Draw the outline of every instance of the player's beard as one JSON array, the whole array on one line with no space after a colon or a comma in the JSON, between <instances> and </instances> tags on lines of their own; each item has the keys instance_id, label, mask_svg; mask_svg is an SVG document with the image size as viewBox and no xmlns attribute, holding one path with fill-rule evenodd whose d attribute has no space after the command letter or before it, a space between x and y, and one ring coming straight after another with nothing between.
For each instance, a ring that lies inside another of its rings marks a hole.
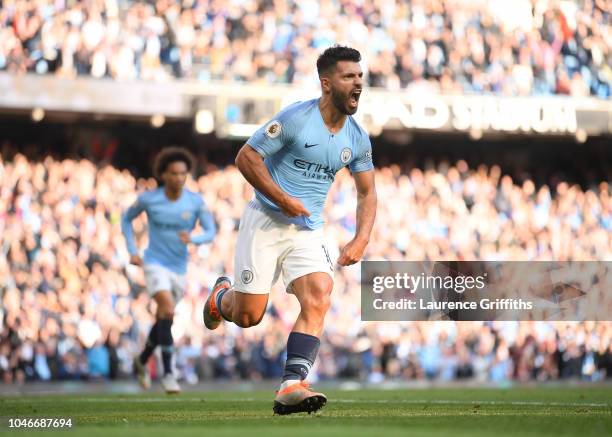
<instances>
[{"instance_id":1,"label":"player's beard","mask_svg":"<svg viewBox=\"0 0 612 437\"><path fill-rule=\"evenodd\" d=\"M332 88L331 92L332 102L337 109L339 111L345 115L352 115L357 112L357 107L353 108L350 108L347 103L350 98L352 91L347 95L342 94L342 93Z\"/></svg>"}]
</instances>

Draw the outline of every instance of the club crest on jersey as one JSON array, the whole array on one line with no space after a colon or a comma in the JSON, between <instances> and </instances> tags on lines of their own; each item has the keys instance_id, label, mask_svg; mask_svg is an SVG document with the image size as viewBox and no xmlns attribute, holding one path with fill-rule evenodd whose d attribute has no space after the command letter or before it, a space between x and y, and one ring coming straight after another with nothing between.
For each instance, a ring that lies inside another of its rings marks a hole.
<instances>
[{"instance_id":1,"label":"club crest on jersey","mask_svg":"<svg viewBox=\"0 0 612 437\"><path fill-rule=\"evenodd\" d=\"M265 128L265 135L272 139L276 138L280 135L282 130L282 126L280 122L277 120L272 120Z\"/></svg>"},{"instance_id":2,"label":"club crest on jersey","mask_svg":"<svg viewBox=\"0 0 612 437\"><path fill-rule=\"evenodd\" d=\"M189 220L191 217L191 213L188 211L186 211L181 214L182 219L187 220Z\"/></svg>"},{"instance_id":3,"label":"club crest on jersey","mask_svg":"<svg viewBox=\"0 0 612 437\"><path fill-rule=\"evenodd\" d=\"M241 279L243 283L244 284L248 284L252 282L254 276L252 272L250 270L246 269L242 271L241 275Z\"/></svg>"},{"instance_id":4,"label":"club crest on jersey","mask_svg":"<svg viewBox=\"0 0 612 437\"><path fill-rule=\"evenodd\" d=\"M340 156L342 163L343 163L345 164L349 162L352 156L352 152L350 148L347 147L343 149Z\"/></svg>"}]
</instances>

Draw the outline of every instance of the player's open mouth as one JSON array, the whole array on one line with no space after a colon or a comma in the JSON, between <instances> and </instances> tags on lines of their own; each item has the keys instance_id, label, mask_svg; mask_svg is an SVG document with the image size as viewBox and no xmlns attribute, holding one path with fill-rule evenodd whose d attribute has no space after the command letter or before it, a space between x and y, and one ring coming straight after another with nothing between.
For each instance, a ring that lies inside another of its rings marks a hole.
<instances>
[{"instance_id":1,"label":"player's open mouth","mask_svg":"<svg viewBox=\"0 0 612 437\"><path fill-rule=\"evenodd\" d=\"M349 98L349 102L350 106L355 107L357 107L358 103L362 90L360 89L356 89L350 94Z\"/></svg>"}]
</instances>

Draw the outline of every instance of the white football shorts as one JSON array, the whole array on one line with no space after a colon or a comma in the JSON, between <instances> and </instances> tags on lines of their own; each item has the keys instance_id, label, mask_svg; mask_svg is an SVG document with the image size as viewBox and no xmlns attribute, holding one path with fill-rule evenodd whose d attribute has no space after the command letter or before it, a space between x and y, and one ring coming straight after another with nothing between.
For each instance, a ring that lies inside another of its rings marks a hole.
<instances>
[{"instance_id":1,"label":"white football shorts","mask_svg":"<svg viewBox=\"0 0 612 437\"><path fill-rule=\"evenodd\" d=\"M288 293L292 293L292 282L299 277L316 272L325 272L334 280L334 267L324 237L323 229L309 230L293 224L286 223L281 213L268 210L256 198L248 204L241 218L237 240L235 258L235 279L234 290L250 294L267 294L282 272L283 282Z\"/></svg>"},{"instance_id":2,"label":"white football shorts","mask_svg":"<svg viewBox=\"0 0 612 437\"><path fill-rule=\"evenodd\" d=\"M186 287L186 275L180 275L160 265L154 264L146 264L144 267L144 272L147 291L150 296L154 296L158 291L171 291L176 301L177 300L182 297Z\"/></svg>"}]
</instances>

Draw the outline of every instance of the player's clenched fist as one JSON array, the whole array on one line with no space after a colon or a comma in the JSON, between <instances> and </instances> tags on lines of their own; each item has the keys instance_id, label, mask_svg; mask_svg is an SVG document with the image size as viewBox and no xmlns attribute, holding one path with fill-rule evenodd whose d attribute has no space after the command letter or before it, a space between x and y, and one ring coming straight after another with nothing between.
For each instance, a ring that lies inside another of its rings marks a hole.
<instances>
[{"instance_id":1,"label":"player's clenched fist","mask_svg":"<svg viewBox=\"0 0 612 437\"><path fill-rule=\"evenodd\" d=\"M310 213L299 199L289 196L285 196L285 198L281 201L279 206L282 212L289 217L305 216L308 217L311 215Z\"/></svg>"},{"instance_id":2,"label":"player's clenched fist","mask_svg":"<svg viewBox=\"0 0 612 437\"><path fill-rule=\"evenodd\" d=\"M342 266L346 266L354 264L358 262L362 257L368 242L354 239L342 248L337 263Z\"/></svg>"}]
</instances>

